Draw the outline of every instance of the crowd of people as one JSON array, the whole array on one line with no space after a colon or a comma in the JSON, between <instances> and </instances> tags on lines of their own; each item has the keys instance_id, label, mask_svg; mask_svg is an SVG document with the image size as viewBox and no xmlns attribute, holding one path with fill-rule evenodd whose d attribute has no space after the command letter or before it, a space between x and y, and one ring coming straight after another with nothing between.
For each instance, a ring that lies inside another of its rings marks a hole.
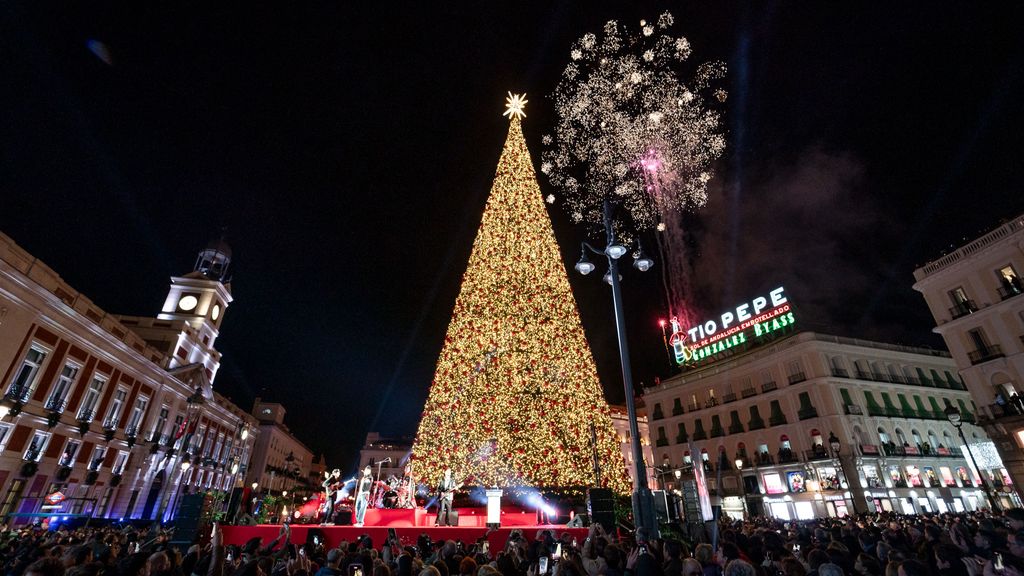
<instances>
[{"instance_id":1,"label":"crowd of people","mask_svg":"<svg viewBox=\"0 0 1024 576\"><path fill-rule=\"evenodd\" d=\"M47 530L40 527L1 528L0 548L3 576L867 576L921 576L927 574L947 574L955 576L1024 576L1024 510L1015 509L997 513L982 512L909 516L888 513L790 523L760 517L745 522L726 519L704 526L704 533L693 542L682 538L650 538L641 530L622 539L594 524L582 542L569 533L543 529L532 535L515 529L501 550L491 550L487 535L474 542L446 541L433 542L425 533L415 542L402 542L392 535L377 546L367 535L329 548L316 537L307 542L294 542L287 524L271 543L255 538L241 545L224 545L220 529L214 524L208 544L194 544L184 550L172 545L167 533L149 533L115 527Z\"/></svg>"}]
</instances>

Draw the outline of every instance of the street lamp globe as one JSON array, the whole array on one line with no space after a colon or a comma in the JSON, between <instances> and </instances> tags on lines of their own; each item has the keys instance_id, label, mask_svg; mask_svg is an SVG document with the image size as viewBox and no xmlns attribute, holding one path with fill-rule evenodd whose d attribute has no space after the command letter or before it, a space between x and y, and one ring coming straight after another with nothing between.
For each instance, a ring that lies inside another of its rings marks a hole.
<instances>
[{"instance_id":1,"label":"street lamp globe","mask_svg":"<svg viewBox=\"0 0 1024 576\"><path fill-rule=\"evenodd\" d=\"M589 260L586 255L586 248L584 248L581 255L580 259L575 266L575 269L582 275L587 275L595 269L595 265L591 262Z\"/></svg>"},{"instance_id":2,"label":"street lamp globe","mask_svg":"<svg viewBox=\"0 0 1024 576\"><path fill-rule=\"evenodd\" d=\"M743 465L744 463L742 458L736 458L735 463L736 469L741 471L743 469Z\"/></svg>"},{"instance_id":3,"label":"street lamp globe","mask_svg":"<svg viewBox=\"0 0 1024 576\"><path fill-rule=\"evenodd\" d=\"M259 486L258 482L253 482L251 485L252 490L254 490L255 491L258 487Z\"/></svg>"},{"instance_id":4,"label":"street lamp globe","mask_svg":"<svg viewBox=\"0 0 1024 576\"><path fill-rule=\"evenodd\" d=\"M187 471L191 465L190 455L186 453L183 458L180 464L182 471Z\"/></svg>"},{"instance_id":5,"label":"street lamp globe","mask_svg":"<svg viewBox=\"0 0 1024 576\"><path fill-rule=\"evenodd\" d=\"M962 416L960 410L956 407L951 404L946 407L944 411L945 415L951 424L958 428L962 425Z\"/></svg>"},{"instance_id":6,"label":"street lamp globe","mask_svg":"<svg viewBox=\"0 0 1024 576\"><path fill-rule=\"evenodd\" d=\"M681 470L677 469L673 471L675 476L678 480L681 476Z\"/></svg>"},{"instance_id":7,"label":"street lamp globe","mask_svg":"<svg viewBox=\"0 0 1024 576\"><path fill-rule=\"evenodd\" d=\"M612 244L607 246L605 250L606 255L615 260L620 258L627 253L628 249L624 246L620 244Z\"/></svg>"}]
</instances>

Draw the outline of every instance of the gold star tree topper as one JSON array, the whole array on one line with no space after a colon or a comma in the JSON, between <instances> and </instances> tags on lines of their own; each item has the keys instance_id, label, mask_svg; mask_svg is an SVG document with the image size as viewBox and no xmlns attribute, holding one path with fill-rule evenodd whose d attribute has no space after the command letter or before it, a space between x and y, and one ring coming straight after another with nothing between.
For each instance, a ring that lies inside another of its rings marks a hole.
<instances>
[{"instance_id":1,"label":"gold star tree topper","mask_svg":"<svg viewBox=\"0 0 1024 576\"><path fill-rule=\"evenodd\" d=\"M525 106L529 101L525 99L526 93L514 95L509 91L506 100L506 109L503 115L508 116L510 120L514 117L521 119L526 116L524 110Z\"/></svg>"}]
</instances>

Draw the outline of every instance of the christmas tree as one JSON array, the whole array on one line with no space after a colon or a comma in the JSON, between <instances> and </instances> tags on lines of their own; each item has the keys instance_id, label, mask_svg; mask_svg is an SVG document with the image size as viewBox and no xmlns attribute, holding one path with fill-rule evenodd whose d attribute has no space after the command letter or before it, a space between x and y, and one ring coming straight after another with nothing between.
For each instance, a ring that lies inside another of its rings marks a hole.
<instances>
[{"instance_id":1,"label":"christmas tree","mask_svg":"<svg viewBox=\"0 0 1024 576\"><path fill-rule=\"evenodd\" d=\"M630 489L623 457L565 270L521 128L523 98L509 94L509 130L436 369L414 445L415 473L419 482L435 485L449 466L456 480L487 486L606 486L624 494ZM595 456L600 468L600 480L595 472Z\"/></svg>"}]
</instances>

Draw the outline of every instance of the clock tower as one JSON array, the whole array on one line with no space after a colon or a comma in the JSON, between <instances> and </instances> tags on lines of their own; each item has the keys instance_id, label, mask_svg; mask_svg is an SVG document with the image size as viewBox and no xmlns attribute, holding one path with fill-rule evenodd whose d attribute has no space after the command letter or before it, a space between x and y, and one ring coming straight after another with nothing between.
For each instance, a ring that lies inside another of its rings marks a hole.
<instances>
[{"instance_id":1,"label":"clock tower","mask_svg":"<svg viewBox=\"0 0 1024 576\"><path fill-rule=\"evenodd\" d=\"M175 324L184 321L185 327L178 335L174 350L170 352L169 370L184 366L200 364L204 367L207 378L212 383L220 362L220 354L214 347L227 308L232 301L228 272L231 261L231 249L222 238L212 241L198 253L193 271L178 277L172 277L169 292L157 317L157 321L169 321Z\"/></svg>"}]
</instances>

